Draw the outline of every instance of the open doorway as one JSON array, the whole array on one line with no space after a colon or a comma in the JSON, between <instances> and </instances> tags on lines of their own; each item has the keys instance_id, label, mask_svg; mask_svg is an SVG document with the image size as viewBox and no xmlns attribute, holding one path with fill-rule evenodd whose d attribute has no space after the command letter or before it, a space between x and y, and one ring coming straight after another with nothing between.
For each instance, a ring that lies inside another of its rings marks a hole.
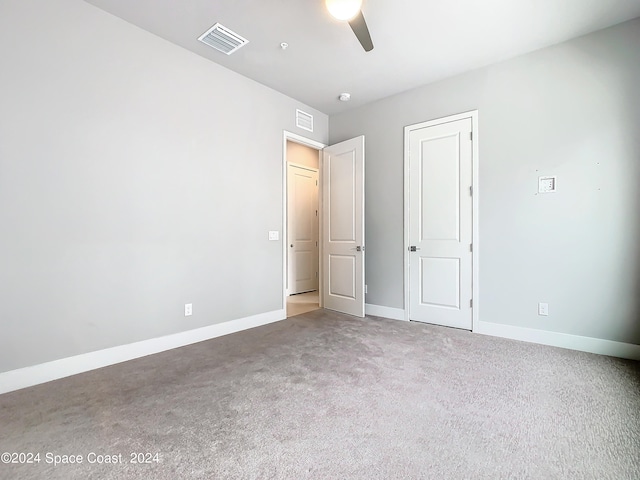
<instances>
[{"instance_id":1,"label":"open doorway","mask_svg":"<svg viewBox=\"0 0 640 480\"><path fill-rule=\"evenodd\" d=\"M328 146L285 131L283 141L283 255L283 307L286 311L292 282L289 278L289 253L296 245L289 233L288 222L290 218L288 204L288 172L289 168L287 150L296 149L296 145L310 147L310 154L318 159L318 208L312 212L319 231L318 248L320 261L310 264L317 267L318 289L318 307L360 317L365 317L364 177L365 147L365 137L360 136ZM303 166L307 170L313 171L313 167Z\"/></svg>"},{"instance_id":2,"label":"open doorway","mask_svg":"<svg viewBox=\"0 0 640 480\"><path fill-rule=\"evenodd\" d=\"M286 194L285 223L286 227L285 246L285 301L287 317L293 316L315 310L320 308L320 242L319 185L322 145L285 132L285 178Z\"/></svg>"}]
</instances>

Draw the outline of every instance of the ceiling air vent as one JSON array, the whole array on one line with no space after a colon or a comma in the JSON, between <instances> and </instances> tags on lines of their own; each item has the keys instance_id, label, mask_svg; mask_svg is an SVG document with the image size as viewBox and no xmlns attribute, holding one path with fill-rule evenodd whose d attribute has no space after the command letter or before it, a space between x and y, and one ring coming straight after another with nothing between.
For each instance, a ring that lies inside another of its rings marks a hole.
<instances>
[{"instance_id":1,"label":"ceiling air vent","mask_svg":"<svg viewBox=\"0 0 640 480\"><path fill-rule=\"evenodd\" d=\"M309 114L298 109L296 109L296 126L303 129L308 131L313 132L313 115Z\"/></svg>"},{"instance_id":2,"label":"ceiling air vent","mask_svg":"<svg viewBox=\"0 0 640 480\"><path fill-rule=\"evenodd\" d=\"M216 24L199 37L198 40L208 45L225 54L229 55L248 43L246 39L218 23Z\"/></svg>"}]
</instances>

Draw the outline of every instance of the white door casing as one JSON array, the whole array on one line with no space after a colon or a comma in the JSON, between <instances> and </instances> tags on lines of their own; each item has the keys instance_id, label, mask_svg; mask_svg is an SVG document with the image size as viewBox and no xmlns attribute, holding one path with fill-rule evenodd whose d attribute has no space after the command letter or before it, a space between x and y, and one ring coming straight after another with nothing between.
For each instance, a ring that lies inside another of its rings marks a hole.
<instances>
[{"instance_id":1,"label":"white door casing","mask_svg":"<svg viewBox=\"0 0 640 480\"><path fill-rule=\"evenodd\" d=\"M282 158L282 191L283 189L282 202L283 233L280 244L282 251L282 307L284 314L283 318L286 318L286 311L288 292L288 287L287 283L288 277L288 257L289 243L287 243L288 237L288 203L287 199L288 177L288 160L293 160L287 158L287 142L294 142L321 151L326 145L306 137L285 130L283 131L282 146L283 155ZM319 273L320 306L322 309L322 265L319 261L320 272ZM319 218L321 218L322 207L321 188L319 188ZM320 169L319 175L322 177L322 173ZM322 227L320 222L320 229Z\"/></svg>"},{"instance_id":2,"label":"white door casing","mask_svg":"<svg viewBox=\"0 0 640 480\"><path fill-rule=\"evenodd\" d=\"M287 214L288 224L287 228L288 242L288 294L294 294L306 292L318 289L318 243L319 239L318 232L318 171L310 168L289 163L287 179L288 183L287 193L288 199L288 209Z\"/></svg>"},{"instance_id":3,"label":"white door casing","mask_svg":"<svg viewBox=\"0 0 640 480\"><path fill-rule=\"evenodd\" d=\"M364 159L364 135L324 148L323 153L323 160L321 168L322 178L322 288L323 305L325 308L357 316L364 317Z\"/></svg>"},{"instance_id":4,"label":"white door casing","mask_svg":"<svg viewBox=\"0 0 640 480\"><path fill-rule=\"evenodd\" d=\"M408 239L408 299L409 319L424 322L471 330L473 325L472 295L473 291L473 200L472 196L473 176L473 116L461 117L407 127L405 137L408 149Z\"/></svg>"}]
</instances>

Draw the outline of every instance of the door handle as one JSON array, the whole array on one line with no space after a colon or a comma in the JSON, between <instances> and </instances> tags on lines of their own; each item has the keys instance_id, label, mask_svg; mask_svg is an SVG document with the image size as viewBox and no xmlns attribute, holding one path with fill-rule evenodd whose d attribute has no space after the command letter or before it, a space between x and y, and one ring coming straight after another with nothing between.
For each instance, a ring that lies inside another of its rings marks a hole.
<instances>
[{"instance_id":1,"label":"door handle","mask_svg":"<svg viewBox=\"0 0 640 480\"><path fill-rule=\"evenodd\" d=\"M290 244L290 247L293 248L294 246L294 244Z\"/></svg>"},{"instance_id":2,"label":"door handle","mask_svg":"<svg viewBox=\"0 0 640 480\"><path fill-rule=\"evenodd\" d=\"M409 251L414 252L419 250L421 249L415 246L410 246L409 249Z\"/></svg>"},{"instance_id":3,"label":"door handle","mask_svg":"<svg viewBox=\"0 0 640 480\"><path fill-rule=\"evenodd\" d=\"M359 252L365 250L365 247L363 246L356 246L356 247L351 249L351 250L355 250Z\"/></svg>"}]
</instances>

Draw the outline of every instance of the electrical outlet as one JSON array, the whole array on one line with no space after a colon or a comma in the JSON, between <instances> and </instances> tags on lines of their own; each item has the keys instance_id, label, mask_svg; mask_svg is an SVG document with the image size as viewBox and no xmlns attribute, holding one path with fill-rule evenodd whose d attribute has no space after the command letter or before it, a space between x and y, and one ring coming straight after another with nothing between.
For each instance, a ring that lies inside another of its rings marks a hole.
<instances>
[{"instance_id":1,"label":"electrical outlet","mask_svg":"<svg viewBox=\"0 0 640 480\"><path fill-rule=\"evenodd\" d=\"M185 303L184 311L184 315L187 316L191 316L192 314L192 304L190 303L186 304Z\"/></svg>"},{"instance_id":2,"label":"electrical outlet","mask_svg":"<svg viewBox=\"0 0 640 480\"><path fill-rule=\"evenodd\" d=\"M548 304L546 303L539 303L538 306L538 315L543 316L547 316L549 315L548 310Z\"/></svg>"}]
</instances>

